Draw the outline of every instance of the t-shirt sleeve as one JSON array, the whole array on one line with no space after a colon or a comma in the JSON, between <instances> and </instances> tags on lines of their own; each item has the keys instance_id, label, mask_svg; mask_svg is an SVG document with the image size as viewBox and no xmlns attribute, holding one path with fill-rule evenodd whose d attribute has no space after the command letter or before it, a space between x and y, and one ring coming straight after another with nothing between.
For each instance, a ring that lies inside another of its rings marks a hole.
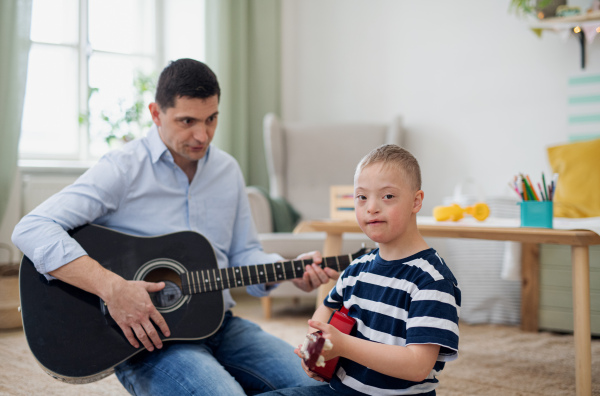
<instances>
[{"instance_id":1,"label":"t-shirt sleeve","mask_svg":"<svg viewBox=\"0 0 600 396\"><path fill-rule=\"evenodd\" d=\"M456 285L449 280L444 279L432 282L420 289L413 295L406 325L406 345L415 344L436 344L441 346L438 361L450 361L456 359L458 355L459 329L458 325L460 300L460 291Z\"/></svg>"},{"instance_id":2,"label":"t-shirt sleeve","mask_svg":"<svg viewBox=\"0 0 600 396\"><path fill-rule=\"evenodd\" d=\"M342 307L343 301L344 289L347 279L346 275L347 275L345 270L340 276L337 281L335 285L331 290L326 298L324 299L323 304L328 307L334 309L338 309Z\"/></svg>"}]
</instances>

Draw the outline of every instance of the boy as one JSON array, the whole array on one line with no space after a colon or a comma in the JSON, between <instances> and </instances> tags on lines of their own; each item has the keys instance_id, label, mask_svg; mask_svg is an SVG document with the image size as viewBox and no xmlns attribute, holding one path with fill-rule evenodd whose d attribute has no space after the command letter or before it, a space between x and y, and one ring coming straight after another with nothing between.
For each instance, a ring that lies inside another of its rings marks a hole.
<instances>
[{"instance_id":1,"label":"boy","mask_svg":"<svg viewBox=\"0 0 600 396\"><path fill-rule=\"evenodd\" d=\"M379 245L378 249L354 261L342 274L328 296L309 321L310 332L321 330L334 346L331 350L322 353L326 361L337 356L341 357L337 370L329 385L306 388L290 388L267 393L271 395L386 395L407 394L434 395L438 382L436 376L443 368L446 361L457 359L459 334L458 321L461 295L456 279L435 250L429 247L418 231L416 217L422 206L424 194L421 188L420 168L417 161L407 150L395 145L384 145L375 149L362 159L357 167L354 179L356 218L363 232ZM333 312L343 306L349 310L348 315L356 319L356 330L354 336L346 335L327 323ZM323 381L303 363L303 367L310 377Z\"/></svg>"}]
</instances>

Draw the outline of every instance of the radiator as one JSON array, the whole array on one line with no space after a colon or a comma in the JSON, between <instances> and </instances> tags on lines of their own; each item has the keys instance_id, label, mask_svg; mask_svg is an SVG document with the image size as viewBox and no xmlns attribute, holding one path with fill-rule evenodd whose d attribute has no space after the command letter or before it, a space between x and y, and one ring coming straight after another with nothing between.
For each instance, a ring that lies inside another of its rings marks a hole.
<instances>
[{"instance_id":1,"label":"radiator","mask_svg":"<svg viewBox=\"0 0 600 396\"><path fill-rule=\"evenodd\" d=\"M23 175L22 184L22 201L21 206L22 216L28 213L51 196L60 191L65 187L71 184L76 180L78 176L72 175L54 175L37 174L35 175Z\"/></svg>"}]
</instances>

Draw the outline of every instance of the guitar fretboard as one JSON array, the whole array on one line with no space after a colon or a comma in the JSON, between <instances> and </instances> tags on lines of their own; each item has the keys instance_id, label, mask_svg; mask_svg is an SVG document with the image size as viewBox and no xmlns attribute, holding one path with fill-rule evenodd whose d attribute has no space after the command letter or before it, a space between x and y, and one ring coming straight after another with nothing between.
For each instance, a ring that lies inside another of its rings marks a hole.
<instances>
[{"instance_id":1,"label":"guitar fretboard","mask_svg":"<svg viewBox=\"0 0 600 396\"><path fill-rule=\"evenodd\" d=\"M190 271L181 275L183 294L194 294L252 285L283 281L302 277L305 271L305 266L312 264L312 260L292 260L281 262L235 267L231 267L223 269L215 269L195 271ZM339 272L347 268L353 259L353 255L344 255L345 256L325 257L320 266L333 268Z\"/></svg>"}]
</instances>

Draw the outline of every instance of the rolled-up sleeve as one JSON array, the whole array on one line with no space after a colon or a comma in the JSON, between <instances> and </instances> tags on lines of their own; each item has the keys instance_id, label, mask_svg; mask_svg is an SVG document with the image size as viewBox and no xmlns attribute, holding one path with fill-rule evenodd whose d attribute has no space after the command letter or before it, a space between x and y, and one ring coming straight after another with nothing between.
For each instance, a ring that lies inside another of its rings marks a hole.
<instances>
[{"instance_id":1,"label":"rolled-up sleeve","mask_svg":"<svg viewBox=\"0 0 600 396\"><path fill-rule=\"evenodd\" d=\"M74 260L88 253L69 235L67 231L91 222L108 212L118 205L119 196L114 195L114 191L124 191L119 185L126 183L123 172L109 159L103 158L97 165L89 170L74 183L51 197L28 214L22 218L15 228L12 235L12 241L34 264L37 270L48 279L54 279L49 273Z\"/></svg>"}]
</instances>

